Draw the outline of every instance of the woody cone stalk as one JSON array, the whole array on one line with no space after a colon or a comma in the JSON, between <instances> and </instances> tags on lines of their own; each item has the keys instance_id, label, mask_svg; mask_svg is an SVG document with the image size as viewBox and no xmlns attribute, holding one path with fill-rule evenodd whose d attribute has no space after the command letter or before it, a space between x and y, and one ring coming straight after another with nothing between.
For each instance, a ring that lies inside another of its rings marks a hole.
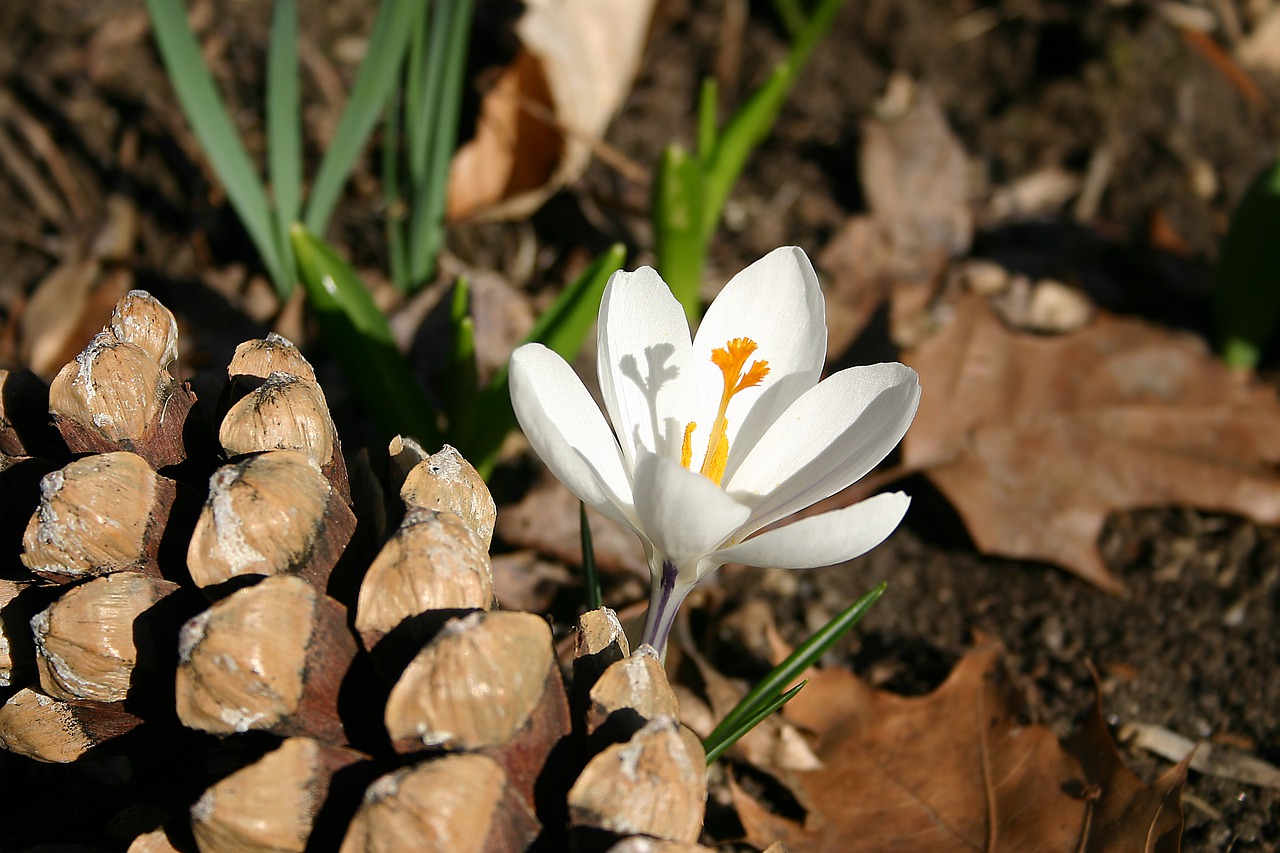
<instances>
[{"instance_id":1,"label":"woody cone stalk","mask_svg":"<svg viewBox=\"0 0 1280 853\"><path fill-rule=\"evenodd\" d=\"M392 495L372 518L356 518L347 460L314 370L294 345L276 334L240 345L228 367L224 392L202 401L174 375L181 345L172 313L151 296L136 290L122 299L108 324L46 389L30 374L0 374L0 483L7 523L0 531L20 574L0 581L0 747L34 761L99 765L81 784L98 784L105 803L121 778L151 805L117 824L135 829L132 851L300 851L597 849L696 850L706 792L701 746L678 722L676 702L652 647L632 655L612 610L582 616L569 685L562 677L549 624L541 615L497 610L490 554L497 509L477 470L452 446L430 452L405 436L390 445Z\"/></svg>"}]
</instances>

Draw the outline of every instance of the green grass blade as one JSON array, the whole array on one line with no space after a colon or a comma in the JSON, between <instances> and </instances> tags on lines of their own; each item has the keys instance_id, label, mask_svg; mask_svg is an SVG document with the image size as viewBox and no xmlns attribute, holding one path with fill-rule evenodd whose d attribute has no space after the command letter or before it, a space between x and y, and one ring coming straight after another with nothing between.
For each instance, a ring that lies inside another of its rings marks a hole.
<instances>
[{"instance_id":1,"label":"green grass blade","mask_svg":"<svg viewBox=\"0 0 1280 853\"><path fill-rule=\"evenodd\" d=\"M721 132L714 156L704 162L706 181L704 191L702 228L705 238L709 239L718 226L724 205L750 154L770 132L791 89L817 43L829 30L844 0L822 0L794 39L788 58L778 66L770 77L748 100Z\"/></svg>"},{"instance_id":2,"label":"green grass blade","mask_svg":"<svg viewBox=\"0 0 1280 853\"><path fill-rule=\"evenodd\" d=\"M605 286L610 276L621 267L626 257L626 249L620 244L615 244L589 265L561 294L553 305L540 317L524 342L540 342L570 361L576 357L595 321ZM489 470L506 434L517 425L510 401L507 368L504 364L482 391L477 402L476 432L468 437L458 437L459 443L468 457L482 474Z\"/></svg>"},{"instance_id":3,"label":"green grass blade","mask_svg":"<svg viewBox=\"0 0 1280 853\"><path fill-rule=\"evenodd\" d=\"M712 747L707 749L706 756L707 766L712 763L730 747L769 716L793 699L808 682L806 679L764 705L752 716L744 720L733 731L729 732Z\"/></svg>"},{"instance_id":4,"label":"green grass blade","mask_svg":"<svg viewBox=\"0 0 1280 853\"><path fill-rule=\"evenodd\" d=\"M699 160L705 162L711 157L718 143L718 83L714 77L706 77L702 83L699 99L699 118L697 151Z\"/></svg>"},{"instance_id":5,"label":"green grass blade","mask_svg":"<svg viewBox=\"0 0 1280 853\"><path fill-rule=\"evenodd\" d=\"M476 357L474 322L470 312L469 284L466 278L459 278L455 286L450 315L452 343L446 371L445 408L450 435L468 436L472 433L477 412L477 399L480 392Z\"/></svg>"},{"instance_id":6,"label":"green grass blade","mask_svg":"<svg viewBox=\"0 0 1280 853\"><path fill-rule=\"evenodd\" d=\"M314 182L304 221L308 231L320 235L326 230L337 201L361 150L396 84L402 61L414 27L415 17L424 13L424 4L419 0L383 0L374 23L365 58L360 67L330 147L322 161Z\"/></svg>"},{"instance_id":7,"label":"green grass blade","mask_svg":"<svg viewBox=\"0 0 1280 853\"><path fill-rule=\"evenodd\" d=\"M439 116L445 73L449 63L449 37L452 21L457 12L458 0L436 0L429 17L424 16L420 54L411 58L411 73L415 75L411 118L407 125L411 182L416 188L428 177L428 164L435 135L434 127Z\"/></svg>"},{"instance_id":8,"label":"green grass blade","mask_svg":"<svg viewBox=\"0 0 1280 853\"><path fill-rule=\"evenodd\" d=\"M787 31L789 36L793 41L799 38L806 28L806 16L799 0L773 0L773 6Z\"/></svg>"},{"instance_id":9,"label":"green grass blade","mask_svg":"<svg viewBox=\"0 0 1280 853\"><path fill-rule=\"evenodd\" d=\"M704 176L701 163L677 144L668 147L659 163L653 186L652 202L655 250L658 270L682 305L690 322L696 322L700 314L700 289L709 235L703 231L703 196Z\"/></svg>"},{"instance_id":10,"label":"green grass blade","mask_svg":"<svg viewBox=\"0 0 1280 853\"><path fill-rule=\"evenodd\" d=\"M208 69L204 64L199 45L187 22L185 6L178 0L145 0L155 37L167 71L185 115L227 193L228 199L258 251L279 294L287 295L292 277L286 269L280 251L266 192L229 116Z\"/></svg>"},{"instance_id":11,"label":"green grass blade","mask_svg":"<svg viewBox=\"0 0 1280 853\"><path fill-rule=\"evenodd\" d=\"M410 186L417 181L425 163L425 145L429 135L429 117L432 111L430 101L434 96L428 89L429 78L426 71L429 56L428 41L429 21L440 14L441 7L448 5L449 0L439 0L432 5L430 13L425 12L417 17L404 66L404 117L402 128L404 135L404 154ZM419 157L418 151L421 147L424 153Z\"/></svg>"},{"instance_id":12,"label":"green grass blade","mask_svg":"<svg viewBox=\"0 0 1280 853\"><path fill-rule=\"evenodd\" d=\"M794 65L789 59L778 65L770 77L747 101L724 127L713 155L705 163L704 201L700 226L704 239L709 239L718 226L724 206L751 153L770 132L794 80Z\"/></svg>"},{"instance_id":13,"label":"green grass blade","mask_svg":"<svg viewBox=\"0 0 1280 853\"><path fill-rule=\"evenodd\" d=\"M822 655L854 626L885 591L887 584L882 582L831 620L808 639L750 690L710 734L704 743L709 753L718 746L733 732L740 728L745 721L754 718L772 702L786 684L792 681L820 659Z\"/></svg>"},{"instance_id":14,"label":"green grass blade","mask_svg":"<svg viewBox=\"0 0 1280 853\"><path fill-rule=\"evenodd\" d=\"M596 566L592 536L588 521L585 503L580 502L580 538L584 576L585 606L588 611L600 609L603 605L599 575Z\"/></svg>"},{"instance_id":15,"label":"green grass blade","mask_svg":"<svg viewBox=\"0 0 1280 853\"><path fill-rule=\"evenodd\" d=\"M301 206L303 149L302 144L297 41L298 31L298 14L295 0L276 0L274 11L267 62L266 98L267 166L275 207L276 234L283 265L292 274L295 269L289 227L300 217Z\"/></svg>"},{"instance_id":16,"label":"green grass blade","mask_svg":"<svg viewBox=\"0 0 1280 853\"><path fill-rule=\"evenodd\" d=\"M424 447L437 447L442 441L434 411L408 365L397 349L386 320L353 270L325 241L310 233L302 225L294 224L291 233L301 281L306 290L311 307L320 322L325 343L338 359L361 401L389 438L397 433L416 438Z\"/></svg>"},{"instance_id":17,"label":"green grass blade","mask_svg":"<svg viewBox=\"0 0 1280 853\"><path fill-rule=\"evenodd\" d=\"M1215 330L1224 360L1233 367L1256 367L1280 320L1280 159L1277 159L1250 187L1234 212L1214 273L1213 303Z\"/></svg>"},{"instance_id":18,"label":"green grass blade","mask_svg":"<svg viewBox=\"0 0 1280 853\"><path fill-rule=\"evenodd\" d=\"M449 168L456 144L473 4L472 0L454 0L444 4L450 11L448 15L434 18L429 49L443 57L439 65L435 64L435 55L430 58L428 85L434 87L436 95L432 103L434 111L423 176L415 187L410 229L410 275L416 286L424 283L433 275L435 259L443 243L443 228Z\"/></svg>"},{"instance_id":19,"label":"green grass blade","mask_svg":"<svg viewBox=\"0 0 1280 853\"><path fill-rule=\"evenodd\" d=\"M400 92L396 88L388 97L383 129L381 151L381 167L384 213L384 228L386 233L389 272L398 291L405 294L409 287L405 233L405 219L406 205L401 191L400 178L401 137L400 132L401 125Z\"/></svg>"}]
</instances>

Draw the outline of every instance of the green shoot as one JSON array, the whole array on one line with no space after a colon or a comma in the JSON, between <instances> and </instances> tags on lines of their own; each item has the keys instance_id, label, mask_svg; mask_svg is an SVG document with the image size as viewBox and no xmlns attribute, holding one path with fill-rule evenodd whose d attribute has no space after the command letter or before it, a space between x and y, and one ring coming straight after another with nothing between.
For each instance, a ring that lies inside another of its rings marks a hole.
<instances>
[{"instance_id":1,"label":"green shoot","mask_svg":"<svg viewBox=\"0 0 1280 853\"><path fill-rule=\"evenodd\" d=\"M326 230L341 192L369 135L395 87L412 31L415 18L423 14L423 3L412 0L384 0L380 5L369 40L366 56L359 69L330 146L325 154L315 178L304 221L308 231L321 235Z\"/></svg>"},{"instance_id":2,"label":"green shoot","mask_svg":"<svg viewBox=\"0 0 1280 853\"><path fill-rule=\"evenodd\" d=\"M295 266L289 231L289 226L300 218L302 199L302 172L303 154L297 49L298 15L295 0L277 0L272 22L266 79L266 118L267 170L275 206L274 216L277 240L280 247L283 265L290 277L288 290L292 289Z\"/></svg>"},{"instance_id":3,"label":"green shoot","mask_svg":"<svg viewBox=\"0 0 1280 853\"><path fill-rule=\"evenodd\" d=\"M435 258L443 244L444 232L443 224L449 167L456 144L473 0L452 0L435 4L432 15L428 64L423 103L416 127L410 127L409 143L412 163L416 166L411 172L413 201L409 225L409 274L411 283L416 287L429 280L434 273Z\"/></svg>"},{"instance_id":4,"label":"green shoot","mask_svg":"<svg viewBox=\"0 0 1280 853\"><path fill-rule=\"evenodd\" d=\"M447 382L442 392L446 400L445 410L448 417L448 430L450 435L455 437L471 435L474 429L479 389L475 344L474 321L470 313L470 289L466 278L461 278L456 282L451 307L450 320L452 344L446 371Z\"/></svg>"},{"instance_id":5,"label":"green shoot","mask_svg":"<svg viewBox=\"0 0 1280 853\"><path fill-rule=\"evenodd\" d=\"M788 95L816 44L829 29L844 0L820 0L811 14L806 15L798 0L775 0L776 9L791 34L792 44L787 58L722 128L717 126L717 90L713 81L705 82L700 94L697 154L691 155L676 145L668 148L661 159L654 184L652 207L658 268L693 321L700 313L698 294L709 243L722 218L724 206L752 151L768 136Z\"/></svg>"},{"instance_id":6,"label":"green shoot","mask_svg":"<svg viewBox=\"0 0 1280 853\"><path fill-rule=\"evenodd\" d=\"M1280 159L1276 159L1252 184L1234 212L1214 274L1214 321L1223 359L1231 366L1250 368L1256 367L1280 320L1280 211Z\"/></svg>"},{"instance_id":7,"label":"green shoot","mask_svg":"<svg viewBox=\"0 0 1280 853\"><path fill-rule=\"evenodd\" d=\"M386 320L353 270L329 245L296 223L290 231L301 280L313 310L320 322L325 341L351 379L355 393L388 437L398 433L414 437L424 446L437 446L443 442L434 411L407 364L397 349Z\"/></svg>"},{"instance_id":8,"label":"green shoot","mask_svg":"<svg viewBox=\"0 0 1280 853\"><path fill-rule=\"evenodd\" d=\"M807 678L784 693L763 705L759 710L741 722L740 726L706 751L706 763L709 765L717 759L730 747L753 729L769 716L786 704L799 693L808 682Z\"/></svg>"},{"instance_id":9,"label":"green shoot","mask_svg":"<svg viewBox=\"0 0 1280 853\"><path fill-rule=\"evenodd\" d=\"M885 591L887 584L882 582L828 622L752 688L704 740L709 762L793 696L804 684L798 685L784 692L784 687L817 662L826 651L854 627Z\"/></svg>"},{"instance_id":10,"label":"green shoot","mask_svg":"<svg viewBox=\"0 0 1280 853\"><path fill-rule=\"evenodd\" d=\"M283 246L273 221L265 189L217 90L212 77L203 60L199 45L187 22L186 11L181 0L145 0L157 45L183 111L226 191L228 199L258 251L280 297L287 296L292 286L292 273L286 266Z\"/></svg>"}]
</instances>

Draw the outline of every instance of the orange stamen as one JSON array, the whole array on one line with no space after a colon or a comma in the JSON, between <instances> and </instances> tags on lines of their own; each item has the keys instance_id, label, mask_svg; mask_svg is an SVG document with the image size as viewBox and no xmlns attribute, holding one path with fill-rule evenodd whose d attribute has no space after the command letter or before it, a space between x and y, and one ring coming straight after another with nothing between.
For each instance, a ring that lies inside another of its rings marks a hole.
<instances>
[{"instance_id":1,"label":"orange stamen","mask_svg":"<svg viewBox=\"0 0 1280 853\"><path fill-rule=\"evenodd\" d=\"M711 361L721 369L724 379L724 388L716 418L712 426L700 473L719 485L723 479L729 451L726 414L729 403L733 396L745 389L759 385L769 373L768 361L756 359L747 368L747 360L759 346L749 338L741 337L729 340L724 348L717 348L712 351ZM691 469L692 453L691 440L696 424L690 423L686 427L682 451L682 465Z\"/></svg>"}]
</instances>

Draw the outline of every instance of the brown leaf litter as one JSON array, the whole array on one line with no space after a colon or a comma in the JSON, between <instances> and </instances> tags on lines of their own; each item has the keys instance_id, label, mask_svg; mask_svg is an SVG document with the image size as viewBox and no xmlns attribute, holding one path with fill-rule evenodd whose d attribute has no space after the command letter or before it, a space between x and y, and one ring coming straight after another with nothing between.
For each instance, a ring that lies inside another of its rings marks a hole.
<instances>
[{"instance_id":1,"label":"brown leaf litter","mask_svg":"<svg viewBox=\"0 0 1280 853\"><path fill-rule=\"evenodd\" d=\"M1013 332L999 321L984 298L967 294L952 304L953 318L903 358L920 372L924 393L920 411L901 448L905 467L923 471L954 506L983 553L1055 563L1114 594L1123 588L1098 555L1097 540L1109 512L1174 505L1242 515L1265 525L1280 523L1280 429L1280 403L1274 390L1233 373L1214 358L1200 338L1135 319L1103 315L1075 332L1052 337Z\"/></svg>"},{"instance_id":2,"label":"brown leaf litter","mask_svg":"<svg viewBox=\"0 0 1280 853\"><path fill-rule=\"evenodd\" d=\"M798 772L768 768L790 790L806 813L798 820L776 814L731 778L735 804L751 844L762 847L778 839L795 851L857 853L865 851L1135 851L1177 851L1183 822L1179 800L1187 769L1185 759L1148 786L1125 768L1097 709L1078 736L1061 744L1047 727L1023 722L1023 699L1002 664L1002 647L985 641L968 653L939 688L924 697L905 697L874 688L840 667L814 673L808 686L785 709L786 720L810 732L821 769Z\"/></svg>"}]
</instances>

